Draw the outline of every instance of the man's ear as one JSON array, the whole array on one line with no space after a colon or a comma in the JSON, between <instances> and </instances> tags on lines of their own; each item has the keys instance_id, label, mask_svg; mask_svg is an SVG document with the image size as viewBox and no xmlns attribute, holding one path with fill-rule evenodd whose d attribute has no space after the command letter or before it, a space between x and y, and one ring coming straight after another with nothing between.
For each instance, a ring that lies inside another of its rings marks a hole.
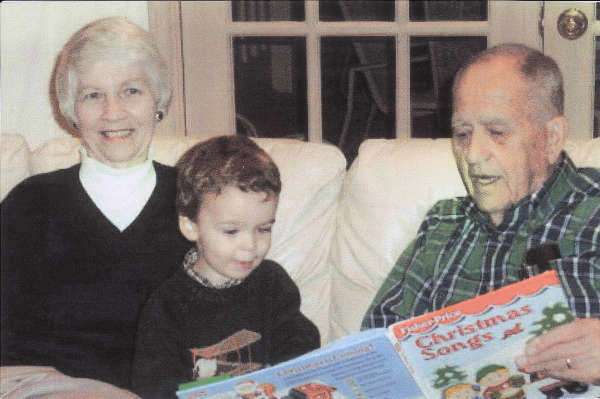
<instances>
[{"instance_id":1,"label":"man's ear","mask_svg":"<svg viewBox=\"0 0 600 399\"><path fill-rule=\"evenodd\" d=\"M189 219L188 217L179 215L179 226L180 230L184 237L190 241L195 242L198 240L199 233L198 235L198 229L196 223Z\"/></svg>"},{"instance_id":2,"label":"man's ear","mask_svg":"<svg viewBox=\"0 0 600 399\"><path fill-rule=\"evenodd\" d=\"M547 150L550 164L554 164L558 161L560 154L565 147L565 144L567 136L567 120L565 116L556 116L547 122L545 128L546 128Z\"/></svg>"}]
</instances>

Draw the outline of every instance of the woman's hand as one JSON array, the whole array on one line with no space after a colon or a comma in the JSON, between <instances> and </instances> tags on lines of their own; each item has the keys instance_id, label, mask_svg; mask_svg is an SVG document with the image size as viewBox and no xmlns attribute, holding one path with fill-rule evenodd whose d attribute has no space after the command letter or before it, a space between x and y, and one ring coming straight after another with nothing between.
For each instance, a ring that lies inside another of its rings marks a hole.
<instances>
[{"instance_id":1,"label":"woman's hand","mask_svg":"<svg viewBox=\"0 0 600 399\"><path fill-rule=\"evenodd\" d=\"M600 319L589 318L591 319L577 319L571 323L560 326L534 339L526 346L524 354L516 358L516 363L520 370L527 373L540 372L549 377L564 380L576 381L588 384L600 385Z\"/></svg>"}]
</instances>

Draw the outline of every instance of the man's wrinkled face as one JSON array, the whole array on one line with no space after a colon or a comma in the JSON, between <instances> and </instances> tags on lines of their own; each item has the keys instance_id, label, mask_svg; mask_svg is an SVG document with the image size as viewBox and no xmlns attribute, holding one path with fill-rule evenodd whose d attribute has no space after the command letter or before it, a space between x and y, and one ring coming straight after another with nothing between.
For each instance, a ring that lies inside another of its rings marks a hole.
<instances>
[{"instance_id":1,"label":"man's wrinkled face","mask_svg":"<svg viewBox=\"0 0 600 399\"><path fill-rule=\"evenodd\" d=\"M452 121L453 137L453 150L459 171L468 192L472 197L479 209L488 214L495 225L500 224L506 211L510 206L539 188L549 176L554 158L548 153L548 141L545 124L536 116L535 107L539 102L531 99L531 93L520 76L514 71L514 61L503 57L497 57L492 60L473 65L463 76L454 93L454 105Z\"/></svg>"}]
</instances>

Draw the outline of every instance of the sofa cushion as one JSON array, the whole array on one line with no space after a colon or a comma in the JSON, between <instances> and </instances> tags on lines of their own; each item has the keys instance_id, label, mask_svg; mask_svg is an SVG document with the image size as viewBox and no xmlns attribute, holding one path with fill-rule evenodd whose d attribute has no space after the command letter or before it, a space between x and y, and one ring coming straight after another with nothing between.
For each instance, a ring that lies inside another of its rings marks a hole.
<instances>
[{"instance_id":1,"label":"sofa cushion","mask_svg":"<svg viewBox=\"0 0 600 399\"><path fill-rule=\"evenodd\" d=\"M309 143L293 139L279 139L259 138L255 141L273 158L280 171L282 182L282 189L272 236L272 245L267 257L276 261L282 265L298 285L302 296L302 312L319 327L322 342L329 342L329 310L331 294L331 272L329 268L328 257L335 228L335 220L338 202L346 167L346 161L341 151L336 147L327 144ZM164 164L173 165L186 150L199 141L198 139L183 139L177 140L156 138L152 143L150 157Z\"/></svg>"},{"instance_id":2,"label":"sofa cushion","mask_svg":"<svg viewBox=\"0 0 600 399\"><path fill-rule=\"evenodd\" d=\"M4 198L13 187L31 174L31 154L27 143L21 135L17 134L2 133L0 143L0 180L1 184L0 191L0 201Z\"/></svg>"},{"instance_id":3,"label":"sofa cushion","mask_svg":"<svg viewBox=\"0 0 600 399\"><path fill-rule=\"evenodd\" d=\"M80 162L80 155L79 150L81 146L81 141L73 137L66 137L62 138L58 138L44 142L33 151L32 156L32 174L39 174L61 169L67 168L75 164Z\"/></svg>"},{"instance_id":4,"label":"sofa cushion","mask_svg":"<svg viewBox=\"0 0 600 399\"><path fill-rule=\"evenodd\" d=\"M565 145L565 150L572 159L575 165L579 167L587 167L600 168L600 137L592 140L568 140Z\"/></svg>"},{"instance_id":5,"label":"sofa cushion","mask_svg":"<svg viewBox=\"0 0 600 399\"><path fill-rule=\"evenodd\" d=\"M371 139L362 143L358 155L348 172L344 184L338 210L337 231L332 244L333 279L332 284L334 295L332 303L332 338L337 338L359 330L362 319L373 297L399 255L414 237L424 215L438 199L466 194L454 162L449 139L425 140L399 139L395 140Z\"/></svg>"},{"instance_id":6,"label":"sofa cushion","mask_svg":"<svg viewBox=\"0 0 600 399\"><path fill-rule=\"evenodd\" d=\"M335 226L335 218L339 196L346 168L346 160L338 148L327 144L309 143L292 139L277 139L259 138L255 141L271 156L279 168L282 180L282 189L272 237L272 245L267 257L281 263L299 287L302 295L302 310L319 328L324 343L328 341L330 295L331 291L331 272L327 261ZM71 166L80 161L79 149L82 143L76 138L65 138L48 141L36 149L33 156L33 173L40 173ZM150 149L150 158L164 164L173 166L184 152L201 140L192 138L170 138L154 137Z\"/></svg>"},{"instance_id":7,"label":"sofa cushion","mask_svg":"<svg viewBox=\"0 0 600 399\"><path fill-rule=\"evenodd\" d=\"M360 148L358 156L348 172L344 184L338 210L337 230L332 245L331 256L333 275L332 287L333 291L332 306L331 338L335 339L358 330L363 316L380 286L404 248L412 241L426 212L439 200L466 194L453 157L450 139L406 139L386 140L374 139L365 141ZM600 139L567 142L565 148L577 166L600 167Z\"/></svg>"}]
</instances>

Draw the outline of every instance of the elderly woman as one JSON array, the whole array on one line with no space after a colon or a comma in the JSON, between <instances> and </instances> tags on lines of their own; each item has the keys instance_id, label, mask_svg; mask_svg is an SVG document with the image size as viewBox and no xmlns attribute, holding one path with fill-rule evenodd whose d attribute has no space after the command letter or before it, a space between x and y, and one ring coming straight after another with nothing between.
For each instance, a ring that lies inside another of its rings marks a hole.
<instances>
[{"instance_id":1,"label":"elderly woman","mask_svg":"<svg viewBox=\"0 0 600 399\"><path fill-rule=\"evenodd\" d=\"M175 212L175 172L173 168L148 160L148 152L154 130L168 110L171 92L168 73L156 47L147 31L124 19L110 18L93 22L74 33L57 58L55 86L61 114L74 126L82 140L81 163L69 168L31 177L13 189L1 204L2 230L2 365L28 365L51 366L70 376L96 379L124 388L129 388L137 318L147 294L177 268L191 244L180 235Z\"/></svg>"}]
</instances>

